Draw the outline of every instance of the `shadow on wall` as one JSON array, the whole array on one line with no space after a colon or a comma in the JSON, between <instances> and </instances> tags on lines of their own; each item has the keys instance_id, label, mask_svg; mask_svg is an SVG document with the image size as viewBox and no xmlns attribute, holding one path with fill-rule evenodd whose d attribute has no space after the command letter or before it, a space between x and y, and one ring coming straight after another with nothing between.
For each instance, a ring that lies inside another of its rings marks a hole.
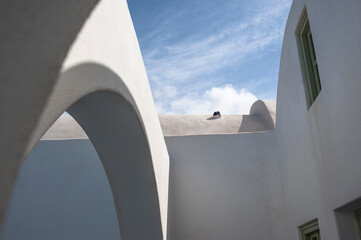
<instances>
[{"instance_id":1,"label":"shadow on wall","mask_svg":"<svg viewBox=\"0 0 361 240\"><path fill-rule=\"evenodd\" d=\"M361 233L358 228L361 228L361 198L359 198L349 203L334 210L335 217L336 219L338 231L340 239L341 240L359 239L360 236L361 238Z\"/></svg>"},{"instance_id":2,"label":"shadow on wall","mask_svg":"<svg viewBox=\"0 0 361 240\"><path fill-rule=\"evenodd\" d=\"M89 94L76 101L67 111L81 126L89 137L95 148L103 165L113 194L113 199L122 239L162 239L162 232L158 196L149 145L140 121L131 105L119 94L108 91L98 91ZM73 188L73 183L79 181L81 174L86 174L81 171L84 167L81 161L74 168L72 174L64 173L59 177L67 175L66 179L56 179L57 183L64 181L67 186L45 189L47 185L39 182L47 182L46 178L33 178L37 186L30 188L26 188L25 191L34 190L37 196L44 194L49 190L51 194L46 195L53 200L43 207L37 205L39 211L48 210L53 217L59 210L65 215L59 218L65 225L56 225L56 220L49 221L55 224L52 229L61 231L65 234L80 234L81 229L85 229L88 221L97 221L91 218L77 224L85 224L73 233L66 233L67 226L72 222L66 222L66 211L75 207L60 209L55 203L59 200L53 199L57 196L54 191L63 190L62 194L69 198L71 192L64 190ZM75 144L74 140L67 140L66 142L50 141L40 142L40 149L35 149L35 153L40 159L29 161L41 164L38 171L46 167L45 176L49 176L51 162L46 161L51 157L47 152L47 148L41 147L45 145L57 152L56 162L62 161L63 167L57 170L71 167L66 161L67 155L63 155L67 148L74 148L76 144L87 153L91 154L91 150L83 146L80 140ZM13 223L20 221L30 221L39 228L43 228L40 222L46 218L53 218L45 214L42 218L33 220L23 212L14 210L18 215L13 218ZM81 190L80 195L76 195L78 201L85 203L89 201ZM26 202L27 206L31 206L31 201L39 202L35 199L22 198L21 203ZM88 217L85 208L82 208L81 219ZM44 239L56 239L53 237L44 237ZM59 148L53 146L54 144L63 146ZM70 239L69 235L61 239ZM108 196L99 195L99 197L107 198ZM51 202L55 205L49 206ZM25 186L19 183L24 189ZM28 169L32 167L24 167Z\"/></svg>"},{"instance_id":3,"label":"shadow on wall","mask_svg":"<svg viewBox=\"0 0 361 240\"><path fill-rule=\"evenodd\" d=\"M221 118L218 116L213 116L206 119L209 120L216 120Z\"/></svg>"},{"instance_id":4,"label":"shadow on wall","mask_svg":"<svg viewBox=\"0 0 361 240\"><path fill-rule=\"evenodd\" d=\"M241 125L238 132L252 132L272 130L276 127L276 100L257 100L252 106L250 110L250 114L243 116Z\"/></svg>"},{"instance_id":5,"label":"shadow on wall","mask_svg":"<svg viewBox=\"0 0 361 240\"><path fill-rule=\"evenodd\" d=\"M110 186L99 157L89 139L73 139L71 140L41 140L32 151L20 169L19 176L15 185L7 216L3 225L2 240L14 240L33 239L46 240L50 239L57 240L66 239L73 240L84 239L95 240L99 239L120 240L120 234L116 211Z\"/></svg>"},{"instance_id":6,"label":"shadow on wall","mask_svg":"<svg viewBox=\"0 0 361 240\"><path fill-rule=\"evenodd\" d=\"M212 117L205 115L165 115L159 116L160 121L164 136L176 136L199 135L231 134L257 132L275 129L276 113L276 100L259 101L253 104L250 111L250 115L230 115L212 116Z\"/></svg>"}]
</instances>

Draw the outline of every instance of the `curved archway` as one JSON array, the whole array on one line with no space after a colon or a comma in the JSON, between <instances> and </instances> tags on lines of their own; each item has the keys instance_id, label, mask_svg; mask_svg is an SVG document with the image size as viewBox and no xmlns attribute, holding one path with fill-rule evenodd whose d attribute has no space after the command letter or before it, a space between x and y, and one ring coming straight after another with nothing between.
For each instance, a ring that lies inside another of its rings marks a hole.
<instances>
[{"instance_id":1,"label":"curved archway","mask_svg":"<svg viewBox=\"0 0 361 240\"><path fill-rule=\"evenodd\" d=\"M48 1L39 1L37 5L29 1L17 0L13 1L6 1L1 4L0 13L3 18L0 24L0 35L5 37L0 38L0 47L1 51L0 60L4 64L0 69L0 124L1 128L0 141L0 159L1 163L0 174L0 230L20 162L24 159L24 153L32 132L36 126L44 107L58 76L62 64L70 47L87 18L99 0L92 0L72 1L65 4L62 0Z\"/></svg>"},{"instance_id":2,"label":"curved archway","mask_svg":"<svg viewBox=\"0 0 361 240\"><path fill-rule=\"evenodd\" d=\"M147 136L145 132L143 122L136 104L130 92L122 80L113 71L106 67L95 63L85 63L73 67L62 73L36 128L29 142L27 153L31 151L41 137L60 115L65 110L80 124L93 144L101 160L108 178L112 191L122 239L162 239L162 228L157 186L153 168L152 157Z\"/></svg>"},{"instance_id":3,"label":"curved archway","mask_svg":"<svg viewBox=\"0 0 361 240\"><path fill-rule=\"evenodd\" d=\"M131 107L124 99L117 94L105 91L99 91L88 95L82 98L70 107L68 111L77 121L83 128L88 135L94 146L102 162L108 177L113 194L115 206L117 212L120 230L122 239L162 239L162 232L157 189L149 147L141 123Z\"/></svg>"},{"instance_id":4,"label":"curved archway","mask_svg":"<svg viewBox=\"0 0 361 240\"><path fill-rule=\"evenodd\" d=\"M117 93L105 90L101 90L86 95L82 97L70 106L67 111L80 125L85 131L97 152L106 173L113 194L114 204L117 214L120 232L122 239L162 239L162 229L157 188L149 145L141 121L130 103ZM39 127L38 133L48 130L46 127L50 122L52 126L52 116L62 108L50 104L44 114L42 123ZM67 102L68 98L61 98L55 97L58 103L62 100ZM37 144L37 138L33 138L33 145ZM112 72L103 68L108 74L112 74ZM54 114L47 115L48 111Z\"/></svg>"},{"instance_id":5,"label":"curved archway","mask_svg":"<svg viewBox=\"0 0 361 240\"><path fill-rule=\"evenodd\" d=\"M155 229L149 237L158 236L158 225L163 227L163 236L166 236L169 158L151 94L150 89L136 36L127 6L126 0L103 0L97 5L97 0L70 2L65 4L60 1L43 1L37 5L27 5L15 0L0 10L6 18L0 25L6 24L0 31L7 37L0 39L0 47L6 46L6 51L0 58L6 57L6 67L0 68L0 78L7 81L0 81L0 124L1 128L0 139L0 227L1 227L18 170L22 162L41 137L63 111L82 98L100 91L111 92L129 106L132 111L132 115L141 128L147 150L150 155L148 163L142 162L141 170L151 169L152 173L154 186L151 195L157 195L158 200L152 199L152 203L157 210L158 218ZM23 17L14 21L13 12ZM154 220L146 214L143 222ZM27 44L23 44L24 39L28 39ZM99 64L89 64L94 61Z\"/></svg>"},{"instance_id":6,"label":"curved archway","mask_svg":"<svg viewBox=\"0 0 361 240\"><path fill-rule=\"evenodd\" d=\"M60 75L58 82L39 121L38 125L30 139L27 150L28 155L41 137L65 110L80 124L93 144L101 160L108 178L112 191L122 239L162 239L162 228L158 192L149 141L144 129L144 124L134 99L126 86L116 73L104 66L93 63L84 63L71 68Z\"/></svg>"},{"instance_id":7,"label":"curved archway","mask_svg":"<svg viewBox=\"0 0 361 240\"><path fill-rule=\"evenodd\" d=\"M75 120L68 114L63 114L50 128L33 149L20 168L19 175L14 188L0 238L4 240L21 240L26 239L51 240L76 240L80 239L95 240L103 239L112 240L120 240L119 224L110 185L103 166L95 149L85 132Z\"/></svg>"},{"instance_id":8,"label":"curved archway","mask_svg":"<svg viewBox=\"0 0 361 240\"><path fill-rule=\"evenodd\" d=\"M52 125L64 111L68 111L71 106L81 99L90 94L102 91L117 94L126 102L131 106L142 127L144 125L136 103L130 91L121 78L113 71L108 67L95 63L90 62L79 64L68 69L60 74L56 85L48 100L45 108L40 116L38 123L31 136L25 152L25 157L26 157L43 135Z\"/></svg>"},{"instance_id":9,"label":"curved archway","mask_svg":"<svg viewBox=\"0 0 361 240\"><path fill-rule=\"evenodd\" d=\"M152 157L147 136L144 129L144 124L136 103L129 90L120 77L109 68L95 63L83 63L69 69L61 74L53 93L50 98L47 106L31 139L27 152L30 152L41 137L60 115L65 110L80 124L93 144L102 162L108 178L112 191L122 239L162 239L162 229L157 186L153 168Z\"/></svg>"}]
</instances>

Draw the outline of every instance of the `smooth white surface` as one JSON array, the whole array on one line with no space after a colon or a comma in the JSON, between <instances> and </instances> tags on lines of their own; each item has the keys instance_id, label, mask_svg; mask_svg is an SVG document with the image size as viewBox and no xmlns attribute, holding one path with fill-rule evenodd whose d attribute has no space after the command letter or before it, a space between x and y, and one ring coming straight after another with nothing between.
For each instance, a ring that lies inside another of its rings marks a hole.
<instances>
[{"instance_id":1,"label":"smooth white surface","mask_svg":"<svg viewBox=\"0 0 361 240\"><path fill-rule=\"evenodd\" d=\"M58 140L63 139L61 140L70 139L88 139L88 137L85 132L77 122L76 122L74 118L69 115L63 115L61 116L60 116L41 138L43 140Z\"/></svg>"},{"instance_id":2,"label":"smooth white surface","mask_svg":"<svg viewBox=\"0 0 361 240\"><path fill-rule=\"evenodd\" d=\"M2 240L46 239L59 240L77 240L81 239L94 240L104 239L111 240L120 240L120 235L118 222L111 189L102 164L94 148L88 139L78 139L74 140L40 141L31 153L20 169L19 178L16 183L9 210L3 229Z\"/></svg>"},{"instance_id":3,"label":"smooth white surface","mask_svg":"<svg viewBox=\"0 0 361 240\"><path fill-rule=\"evenodd\" d=\"M336 220L333 210L356 199L361 197L361 150L360 146L361 138L361 113L360 109L361 97L361 70L360 66L361 58L361 30L359 26L361 19L361 2L350 0L341 1L335 0L309 1L298 0L293 2L285 33L280 69L277 105L277 117L276 138L278 142L280 181L274 185L281 186L282 201L275 201L278 196L272 195L274 207L283 210L281 215L273 221L275 230L274 239L287 239L294 238L297 234L297 226L315 218L319 219L321 238L329 240L346 238L338 235ZM295 31L305 4L307 8L316 53L322 90L311 108L307 109L305 93Z\"/></svg>"},{"instance_id":4,"label":"smooth white surface","mask_svg":"<svg viewBox=\"0 0 361 240\"><path fill-rule=\"evenodd\" d=\"M361 2L350 0L341 1L335 0L308 1L295 0L291 9L285 33L280 69L277 104L277 126L272 132L256 134L258 143L250 146L254 141L254 134L243 134L238 136L226 135L179 137L167 137L166 140L171 160L170 205L171 213L169 223L171 240L197 239L208 239L215 235L222 238L219 234L223 233L229 239L299 239L298 226L317 218L319 222L322 239L333 240L355 240L359 239L355 226L356 221L352 211L361 207L361 201L358 201L346 210L341 207L361 197L361 130L360 126L361 118L360 104L361 100L361 30L359 26L361 19ZM318 63L322 89L320 94L312 106L308 110L295 30L305 6L307 7ZM261 187L256 183L263 182L265 202L264 215L253 209L254 205L261 206L264 200L253 195ZM254 170L254 175L249 176L242 171L254 165L254 150L263 172L261 176ZM228 163L234 161L245 166L241 168ZM216 183L236 178L222 186ZM238 200L238 204L221 205ZM249 184L245 188L241 183L245 181ZM243 196L254 196L245 201ZM259 224L253 224L253 217L258 218L254 222ZM218 200L212 202L213 197ZM232 166L225 170L227 165Z\"/></svg>"},{"instance_id":5,"label":"smooth white surface","mask_svg":"<svg viewBox=\"0 0 361 240\"><path fill-rule=\"evenodd\" d=\"M230 134L250 132L260 132L274 129L276 121L275 117L276 111L276 103L274 100L262 101L258 100L251 106L250 115L222 115L221 117L217 117L202 115L163 115L159 116L161 126L164 136L204 135L221 134ZM86 139L88 138L85 132L73 118L69 115L61 115L42 137L43 140L62 139Z\"/></svg>"},{"instance_id":6,"label":"smooth white surface","mask_svg":"<svg viewBox=\"0 0 361 240\"><path fill-rule=\"evenodd\" d=\"M219 134L231 134L249 132L259 132L274 129L276 122L276 103L274 100L262 101L258 100L252 106L249 115L223 115L220 117L216 117L204 115L163 115L159 116L160 121L164 136L177 136L196 135Z\"/></svg>"},{"instance_id":7,"label":"smooth white surface","mask_svg":"<svg viewBox=\"0 0 361 240\"><path fill-rule=\"evenodd\" d=\"M38 0L35 5L33 1L12 0L8 2L1 2L0 13L2 20L0 24L0 60L1 64L0 71L0 124L1 128L0 135L0 226L5 216L8 202L11 196L12 188L17 176L17 172L26 155L26 150L33 132L46 105L55 83L66 54L92 9L96 6L97 0L80 0L68 1L65 5L63 0Z\"/></svg>"},{"instance_id":8,"label":"smooth white surface","mask_svg":"<svg viewBox=\"0 0 361 240\"><path fill-rule=\"evenodd\" d=\"M21 43L24 48L19 55L20 60L27 59L32 62L24 66L24 70L31 69L21 82L17 73L13 76L17 84L33 84L27 90L10 84L0 88L3 92L10 92L14 95L21 94L21 90L33 92L41 97L18 98L14 101L0 101L8 109L15 108L19 113L26 105L30 112L33 107L36 112L21 120L26 127L20 131L10 123L17 121L22 114L5 115L3 126L6 132L13 128L14 139L0 140L5 142L10 140L10 146L1 151L0 166L1 173L0 198L0 224L4 218L12 187L15 182L18 169L27 155L46 131L64 111L68 110L85 130L97 150L106 170L112 189L118 215L122 237L134 239L160 239L166 236L169 160L168 154L151 94L139 47L127 5L126 0L102 0L95 6L88 19L84 22L86 16L95 5L94 1L81 1L83 8L74 3L64 4L64 8L57 9L58 2L38 4L23 10L21 3L15 2L9 5L9 12L15 16L24 16L24 18L17 18L19 22L26 21L32 25L24 33L15 28L6 36L20 35L25 37ZM78 11L71 27L67 25L69 19L65 19L63 25L57 21L59 17L67 18L67 12ZM23 43L31 27L35 28L34 34L37 38L26 44ZM41 42L45 39L53 45L49 55ZM49 77L49 84L42 85L43 76L37 81L31 78L37 78L39 74ZM0 43L7 48L12 46L5 37ZM1 68L7 75L12 66L10 61L9 66ZM52 28L55 34L58 29L65 30L53 39ZM12 17L7 16L5 23L13 24ZM34 15L35 22L26 18ZM6 138L7 134L1 134L1 138ZM43 32L36 27L43 26ZM39 53L33 53L33 49L37 49ZM53 21L49 20L48 11ZM63 65L60 72L59 65ZM17 72L21 72L18 65ZM28 54L32 54L30 60Z\"/></svg>"},{"instance_id":9,"label":"smooth white surface","mask_svg":"<svg viewBox=\"0 0 361 240\"><path fill-rule=\"evenodd\" d=\"M28 152L63 111L69 108L93 141L100 141L95 146L102 154L101 160L108 159L115 167L106 168L114 171L110 180L121 189L130 190L132 186L138 186L148 199L138 206L148 206L146 213L158 220L156 207L160 207L163 237L165 237L167 223L169 228L168 240L242 239L247 240L271 239L278 240L298 239L298 226L318 218L322 240L356 240L355 223L351 216L353 210L361 207L361 201L354 201L361 197L361 127L361 93L361 28L361 2L353 0L322 0L318 1L294 0L285 33L280 69L277 103L277 125L275 129L259 133L229 134L219 134L203 136L182 136L166 137L171 164L171 175L169 189L170 208L167 213L168 187L168 157L158 118L155 111L135 35L125 1L103 0L91 17L74 44L44 111L28 145ZM322 89L314 104L308 109L304 87L302 71L295 32L304 7L307 7L317 57ZM2 174L1 211L5 209L6 197L10 196L8 190L14 180L20 159L16 158L18 162L11 163L1 158ZM137 152L137 164L125 157L131 169L124 169L123 162L112 156L121 152L130 153ZM124 186L115 172L121 172L131 179L136 173L139 180ZM159 237L159 221L149 221L155 227L143 227L148 231L156 230L155 238ZM142 210L134 214L127 212L141 223L147 226L147 221L141 218ZM270 111L268 116L262 120L267 126L276 125ZM11 147L23 146L16 140L21 135L15 134L16 138L10 139ZM256 108L250 114L267 116ZM192 126L190 119L176 119ZM141 232L137 239L144 239L145 233ZM167 122L169 128L173 128L170 117ZM123 132L132 133L131 137L123 136ZM137 234L142 230L134 228L132 233ZM100 112L107 114L106 118L98 116ZM114 9L122 9L119 15ZM6 152L5 156L14 157ZM119 205L125 202L116 201ZM216 128L223 130L221 125ZM204 130L211 132L204 126Z\"/></svg>"},{"instance_id":10,"label":"smooth white surface","mask_svg":"<svg viewBox=\"0 0 361 240\"><path fill-rule=\"evenodd\" d=\"M256 134L189 136L166 137L166 141L171 158L169 207L170 211L169 219L168 238L173 240L196 239L208 240L225 239L235 240L240 239L248 240L271 239L271 222L270 209L268 205L268 184L266 180L267 162L273 162L276 157L273 140L275 134L271 131L266 133Z\"/></svg>"}]
</instances>

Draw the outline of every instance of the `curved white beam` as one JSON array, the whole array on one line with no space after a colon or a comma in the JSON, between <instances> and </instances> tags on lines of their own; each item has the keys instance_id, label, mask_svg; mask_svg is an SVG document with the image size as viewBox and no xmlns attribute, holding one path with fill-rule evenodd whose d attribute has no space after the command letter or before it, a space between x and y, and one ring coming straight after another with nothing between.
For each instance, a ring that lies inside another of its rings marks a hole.
<instances>
[{"instance_id":1,"label":"curved white beam","mask_svg":"<svg viewBox=\"0 0 361 240\"><path fill-rule=\"evenodd\" d=\"M24 33L15 29L8 29L3 36L17 37L17 34L25 39L35 33L35 39L31 39L28 45L18 41L9 42L7 38L1 39L0 46L14 48L19 47L22 51L15 51L18 55L19 62L8 62L8 70L1 68L0 77L12 81L0 81L0 113L4 118L0 119L1 130L0 139L0 227L4 216L12 187L16 179L17 172L26 155L36 143L41 136L63 111L83 97L89 94L100 91L110 91L119 96L133 109L135 118L139 121L149 148L159 202L161 223L163 236L166 236L168 191L169 159L162 132L152 98L149 85L136 36L125 0L104 0L99 3L79 32L80 27L90 11L94 6L96 1L84 1L66 4L46 1L39 9L34 9L35 4L24 10L23 16L35 14L35 22L30 19L28 23L24 23L26 17L21 19L20 29L28 28ZM1 12L5 10L22 15L18 9L23 7L21 1L14 1L5 8L1 8ZM29 34L30 30L42 25L43 29L34 29L34 33ZM10 26L13 19L9 16L8 21ZM44 39L45 43L34 40ZM5 56L10 56L9 52L5 51ZM71 41L73 43L69 52L68 51ZM19 63L22 70L18 72ZM61 74L58 73L62 64Z\"/></svg>"}]
</instances>

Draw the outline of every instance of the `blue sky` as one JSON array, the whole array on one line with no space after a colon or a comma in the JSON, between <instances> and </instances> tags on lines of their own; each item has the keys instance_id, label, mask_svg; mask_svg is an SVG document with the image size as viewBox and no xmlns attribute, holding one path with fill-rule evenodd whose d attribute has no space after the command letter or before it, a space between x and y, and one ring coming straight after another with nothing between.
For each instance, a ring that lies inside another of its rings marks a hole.
<instances>
[{"instance_id":1,"label":"blue sky","mask_svg":"<svg viewBox=\"0 0 361 240\"><path fill-rule=\"evenodd\" d=\"M252 103L258 99L276 99L277 83L281 49L284 29L292 0L127 0L137 34L158 114L210 114L217 110L224 114L247 114Z\"/></svg>"}]
</instances>

